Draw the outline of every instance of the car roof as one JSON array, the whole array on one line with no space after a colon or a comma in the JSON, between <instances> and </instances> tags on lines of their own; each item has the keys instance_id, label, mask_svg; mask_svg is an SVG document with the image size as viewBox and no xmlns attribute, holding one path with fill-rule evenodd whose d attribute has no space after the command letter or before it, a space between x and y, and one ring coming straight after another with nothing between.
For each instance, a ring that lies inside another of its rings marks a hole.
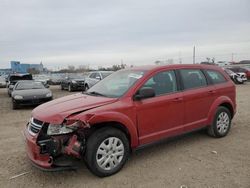
<instances>
[{"instance_id":1,"label":"car roof","mask_svg":"<svg viewBox=\"0 0 250 188\"><path fill-rule=\"evenodd\" d=\"M12 73L14 74L10 74L10 76L21 76L32 75L29 73Z\"/></svg>"},{"instance_id":2,"label":"car roof","mask_svg":"<svg viewBox=\"0 0 250 188\"><path fill-rule=\"evenodd\" d=\"M220 67L215 65L199 64L172 64L170 65L153 65L139 66L130 68L128 69L135 70L148 71L159 70L168 68L177 69L184 68L188 68L192 69L193 68L198 69L196 68L201 69L208 69L221 70L221 68Z\"/></svg>"},{"instance_id":3,"label":"car roof","mask_svg":"<svg viewBox=\"0 0 250 188\"><path fill-rule=\"evenodd\" d=\"M31 80L20 80L16 83L23 83L28 82L39 83L43 83L41 81Z\"/></svg>"}]
</instances>

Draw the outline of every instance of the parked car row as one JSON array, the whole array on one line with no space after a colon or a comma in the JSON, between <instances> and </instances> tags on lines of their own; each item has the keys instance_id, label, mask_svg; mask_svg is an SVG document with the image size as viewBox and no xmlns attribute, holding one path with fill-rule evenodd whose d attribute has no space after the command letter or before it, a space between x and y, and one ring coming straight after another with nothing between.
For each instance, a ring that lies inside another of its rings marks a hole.
<instances>
[{"instance_id":1,"label":"parked car row","mask_svg":"<svg viewBox=\"0 0 250 188\"><path fill-rule=\"evenodd\" d=\"M90 88L98 82L108 76L114 72L112 71L93 71L95 72L91 72L86 76L74 74L67 75L61 82L61 90L68 90L69 92L73 91L78 90L84 91L89 89Z\"/></svg>"},{"instance_id":2,"label":"parked car row","mask_svg":"<svg viewBox=\"0 0 250 188\"><path fill-rule=\"evenodd\" d=\"M239 73L240 74L245 73L247 79L250 80L250 68L243 66L245 67L241 66L243 67L237 66L231 66L233 67L229 67L227 68L234 72L238 74Z\"/></svg>"},{"instance_id":3,"label":"parked car row","mask_svg":"<svg viewBox=\"0 0 250 188\"><path fill-rule=\"evenodd\" d=\"M225 71L231 78L234 82L234 83L239 84L243 84L245 81L250 80L250 67L249 67L245 65L224 65L222 66L221 66ZM207 62L201 62L201 64L204 64L218 66L218 64Z\"/></svg>"},{"instance_id":4,"label":"parked car row","mask_svg":"<svg viewBox=\"0 0 250 188\"><path fill-rule=\"evenodd\" d=\"M14 110L23 106L34 105L38 105L50 101L53 97L52 93L49 89L49 83L50 79L45 75L37 75L33 76L27 73L28 74L11 74L4 80L2 85L6 84L8 94L12 99L12 105ZM68 74L65 78L60 80L61 90L67 89L69 91L80 90L84 91L88 89L98 82L112 73L111 71L107 72L107 71L98 71L94 72L91 72L87 77L82 75L76 74Z\"/></svg>"}]
</instances>

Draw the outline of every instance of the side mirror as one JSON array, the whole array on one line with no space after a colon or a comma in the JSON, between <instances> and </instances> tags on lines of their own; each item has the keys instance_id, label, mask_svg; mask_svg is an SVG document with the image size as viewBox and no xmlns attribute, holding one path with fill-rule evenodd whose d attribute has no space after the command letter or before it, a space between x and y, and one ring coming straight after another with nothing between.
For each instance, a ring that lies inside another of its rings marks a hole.
<instances>
[{"instance_id":1,"label":"side mirror","mask_svg":"<svg viewBox=\"0 0 250 188\"><path fill-rule=\"evenodd\" d=\"M147 98L150 98L155 96L155 92L153 88L149 87L144 87L140 89L134 97L134 100L139 100Z\"/></svg>"},{"instance_id":2,"label":"side mirror","mask_svg":"<svg viewBox=\"0 0 250 188\"><path fill-rule=\"evenodd\" d=\"M45 86L45 88L49 88L50 87L47 83Z\"/></svg>"}]
</instances>

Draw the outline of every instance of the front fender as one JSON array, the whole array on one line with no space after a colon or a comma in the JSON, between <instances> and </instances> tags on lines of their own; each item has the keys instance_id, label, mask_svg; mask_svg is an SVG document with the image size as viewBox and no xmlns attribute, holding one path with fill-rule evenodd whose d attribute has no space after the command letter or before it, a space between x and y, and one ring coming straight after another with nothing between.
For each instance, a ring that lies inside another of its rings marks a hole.
<instances>
[{"instance_id":1,"label":"front fender","mask_svg":"<svg viewBox=\"0 0 250 188\"><path fill-rule=\"evenodd\" d=\"M83 116L76 118L78 119L90 125L90 126L95 124L109 122L117 122L125 126L127 129L130 135L131 140L131 147L133 148L137 147L139 143L138 140L138 135L136 125L130 118L122 113L118 112L101 112L103 113L91 114L87 114Z\"/></svg>"},{"instance_id":2,"label":"front fender","mask_svg":"<svg viewBox=\"0 0 250 188\"><path fill-rule=\"evenodd\" d=\"M218 97L213 103L209 111L208 118L207 126L208 125L212 125L216 111L219 106L224 103L227 103L231 105L233 109L233 113L235 113L235 107L232 101L229 97L225 96L220 96L222 97Z\"/></svg>"}]
</instances>

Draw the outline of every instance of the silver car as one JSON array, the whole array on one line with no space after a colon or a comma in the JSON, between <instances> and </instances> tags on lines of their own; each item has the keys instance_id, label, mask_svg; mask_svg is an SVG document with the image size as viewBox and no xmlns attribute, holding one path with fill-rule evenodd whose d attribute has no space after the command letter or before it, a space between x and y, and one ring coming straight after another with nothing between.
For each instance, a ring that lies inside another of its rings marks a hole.
<instances>
[{"instance_id":1,"label":"silver car","mask_svg":"<svg viewBox=\"0 0 250 188\"><path fill-rule=\"evenodd\" d=\"M88 76L85 79L85 90L87 90L101 80L113 73L113 71L93 71L95 72L90 72Z\"/></svg>"}]
</instances>

